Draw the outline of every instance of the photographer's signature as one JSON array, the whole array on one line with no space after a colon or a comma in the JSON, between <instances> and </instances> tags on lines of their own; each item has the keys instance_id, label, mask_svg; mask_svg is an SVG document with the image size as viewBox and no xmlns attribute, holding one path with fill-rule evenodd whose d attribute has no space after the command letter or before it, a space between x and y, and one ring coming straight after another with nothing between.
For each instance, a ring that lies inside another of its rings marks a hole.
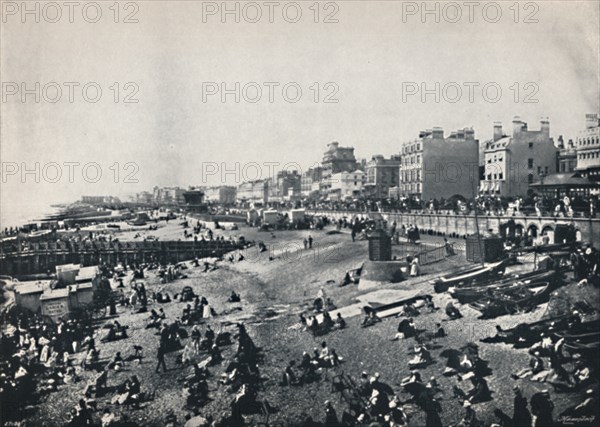
<instances>
[{"instance_id":1,"label":"photographer's signature","mask_svg":"<svg viewBox=\"0 0 600 427\"><path fill-rule=\"evenodd\" d=\"M596 417L595 415L591 415L587 416L561 416L559 420L562 423L567 425L585 423L590 423L594 421Z\"/></svg>"}]
</instances>

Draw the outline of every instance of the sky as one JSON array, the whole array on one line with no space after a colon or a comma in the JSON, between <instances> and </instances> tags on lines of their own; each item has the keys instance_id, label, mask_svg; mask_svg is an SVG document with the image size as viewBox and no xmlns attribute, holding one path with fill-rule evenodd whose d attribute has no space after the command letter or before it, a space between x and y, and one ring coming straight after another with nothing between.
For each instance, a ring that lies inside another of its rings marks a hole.
<instances>
[{"instance_id":1,"label":"sky","mask_svg":"<svg viewBox=\"0 0 600 427\"><path fill-rule=\"evenodd\" d=\"M77 200L82 194L126 196L155 186L237 184L246 179L269 176L274 161L280 170L291 161L303 170L319 161L329 141L353 147L358 158L399 153L400 142L416 138L420 130L440 125L447 132L473 126L476 139L490 139L494 121L500 121L510 131L512 118L517 114L535 130L541 117L549 117L552 137L574 138L585 125L585 114L600 112L599 55L600 2L592 1L487 2L477 2L471 17L464 3L427 2L426 7L440 12L423 15L423 3L394 1L276 2L227 3L226 8L240 12L222 15L226 3L195 1L144 1L134 2L83 2L70 13L62 1L53 4L30 2L32 13L22 15L22 2L2 2L0 65L2 88L0 147L2 167L0 205L13 207Z\"/></svg>"}]
</instances>

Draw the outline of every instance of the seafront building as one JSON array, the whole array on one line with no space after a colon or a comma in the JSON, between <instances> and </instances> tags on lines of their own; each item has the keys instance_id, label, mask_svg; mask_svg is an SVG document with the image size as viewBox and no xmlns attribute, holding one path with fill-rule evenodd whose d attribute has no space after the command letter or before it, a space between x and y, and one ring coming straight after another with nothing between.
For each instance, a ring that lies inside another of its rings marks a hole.
<instances>
[{"instance_id":1,"label":"seafront building","mask_svg":"<svg viewBox=\"0 0 600 427\"><path fill-rule=\"evenodd\" d=\"M467 198L472 197L473 191L477 191L478 179L479 147L472 128L465 128L451 133L448 137L444 137L444 132L442 128L436 127L432 129L420 132L418 139L402 143L400 153L401 159L399 171L399 191L405 197L412 197L421 200L439 199L459 195Z\"/></svg>"},{"instance_id":2,"label":"seafront building","mask_svg":"<svg viewBox=\"0 0 600 427\"><path fill-rule=\"evenodd\" d=\"M327 145L327 149L323 156L322 162L323 176L328 176L342 172L351 172L357 169L357 162L354 153L354 147L341 147L338 142L332 142Z\"/></svg>"},{"instance_id":3,"label":"seafront building","mask_svg":"<svg viewBox=\"0 0 600 427\"><path fill-rule=\"evenodd\" d=\"M240 184L237 189L237 202L244 205L266 206L269 200L268 181L263 179L245 182Z\"/></svg>"},{"instance_id":4,"label":"seafront building","mask_svg":"<svg viewBox=\"0 0 600 427\"><path fill-rule=\"evenodd\" d=\"M364 190L364 194L366 198L380 199L389 198L389 188L398 187L399 183L400 164L401 160L399 155L394 155L387 159L382 155L374 155L370 161L366 163L366 182Z\"/></svg>"},{"instance_id":5,"label":"seafront building","mask_svg":"<svg viewBox=\"0 0 600 427\"><path fill-rule=\"evenodd\" d=\"M547 118L540 120L540 130L529 130L526 122L515 116L512 122L512 132L510 136L505 134L500 123L495 123L493 139L486 142L484 165L484 177L480 184L480 191L484 194L509 197L522 196L526 195L530 185L539 178L555 173L557 167L558 149L550 135L550 124Z\"/></svg>"},{"instance_id":6,"label":"seafront building","mask_svg":"<svg viewBox=\"0 0 600 427\"><path fill-rule=\"evenodd\" d=\"M186 190L182 188L178 187L161 187L155 186L153 189L153 203L159 205L177 205L185 203L184 199L183 194Z\"/></svg>"},{"instance_id":7,"label":"seafront building","mask_svg":"<svg viewBox=\"0 0 600 427\"><path fill-rule=\"evenodd\" d=\"M577 140L577 166L576 170L580 173L582 177L585 177L592 181L600 181L600 121L597 114L586 114L586 128L578 133Z\"/></svg>"},{"instance_id":8,"label":"seafront building","mask_svg":"<svg viewBox=\"0 0 600 427\"><path fill-rule=\"evenodd\" d=\"M355 198L362 196L363 190L366 183L366 174L362 171L357 170L350 172L342 172L334 174L326 178L323 183L322 190L327 196L328 200L335 201L342 201Z\"/></svg>"},{"instance_id":9,"label":"seafront building","mask_svg":"<svg viewBox=\"0 0 600 427\"><path fill-rule=\"evenodd\" d=\"M236 200L237 191L236 187L230 186L215 186L211 187L204 188L204 192L206 199L206 201L223 205L230 205L235 204Z\"/></svg>"},{"instance_id":10,"label":"seafront building","mask_svg":"<svg viewBox=\"0 0 600 427\"><path fill-rule=\"evenodd\" d=\"M571 138L565 146L564 142L561 135L558 140L558 148L559 148L557 173L565 173L574 172L577 167L577 147Z\"/></svg>"}]
</instances>

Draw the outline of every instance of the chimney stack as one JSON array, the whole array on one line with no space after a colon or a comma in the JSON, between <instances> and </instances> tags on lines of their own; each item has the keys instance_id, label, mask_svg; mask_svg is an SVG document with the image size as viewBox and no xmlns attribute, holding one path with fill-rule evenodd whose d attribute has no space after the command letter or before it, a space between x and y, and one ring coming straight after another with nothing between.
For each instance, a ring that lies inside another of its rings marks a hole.
<instances>
[{"instance_id":1,"label":"chimney stack","mask_svg":"<svg viewBox=\"0 0 600 427\"><path fill-rule=\"evenodd\" d=\"M474 138L474 132L473 128L464 128L464 131L465 139L473 140Z\"/></svg>"},{"instance_id":2,"label":"chimney stack","mask_svg":"<svg viewBox=\"0 0 600 427\"><path fill-rule=\"evenodd\" d=\"M543 133L548 137L549 137L550 131L550 123L548 117L542 117L540 121L540 128Z\"/></svg>"},{"instance_id":3,"label":"chimney stack","mask_svg":"<svg viewBox=\"0 0 600 427\"><path fill-rule=\"evenodd\" d=\"M596 113L589 113L587 114L586 115L586 129L597 127L600 125L600 123L598 119L598 114Z\"/></svg>"},{"instance_id":4,"label":"chimney stack","mask_svg":"<svg viewBox=\"0 0 600 427\"><path fill-rule=\"evenodd\" d=\"M513 127L513 136L514 136L518 135L521 131L523 127L523 123L519 116L515 116L512 121Z\"/></svg>"},{"instance_id":5,"label":"chimney stack","mask_svg":"<svg viewBox=\"0 0 600 427\"><path fill-rule=\"evenodd\" d=\"M434 127L432 131L432 138L437 139L443 139L444 135L443 128L439 127Z\"/></svg>"},{"instance_id":6,"label":"chimney stack","mask_svg":"<svg viewBox=\"0 0 600 427\"><path fill-rule=\"evenodd\" d=\"M495 142L502 138L503 135L502 124L501 122L494 122L493 131L493 138L494 142Z\"/></svg>"}]
</instances>

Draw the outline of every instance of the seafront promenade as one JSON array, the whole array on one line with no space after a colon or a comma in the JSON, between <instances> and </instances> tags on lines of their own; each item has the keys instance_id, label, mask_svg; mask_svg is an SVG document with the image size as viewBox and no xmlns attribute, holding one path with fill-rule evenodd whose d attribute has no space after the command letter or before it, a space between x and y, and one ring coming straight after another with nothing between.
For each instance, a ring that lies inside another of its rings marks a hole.
<instances>
[{"instance_id":1,"label":"seafront promenade","mask_svg":"<svg viewBox=\"0 0 600 427\"><path fill-rule=\"evenodd\" d=\"M484 215L477 215L480 233L492 229L495 233L499 232L501 225L509 223L510 219L514 221L516 230L520 234L528 234L534 238L547 233L552 243L554 239L554 233L558 225L573 225L577 234L577 239L594 245L598 244L598 236L600 236L600 218L538 216L532 215ZM474 214L432 213L397 212L379 212L389 224L396 222L398 227L409 224L415 225L424 233L430 232L439 233L449 237L461 237L477 233L476 218ZM312 210L308 212L313 215L322 215L338 219L345 217L350 218L354 216L365 216L371 213L366 211L324 210Z\"/></svg>"}]
</instances>

